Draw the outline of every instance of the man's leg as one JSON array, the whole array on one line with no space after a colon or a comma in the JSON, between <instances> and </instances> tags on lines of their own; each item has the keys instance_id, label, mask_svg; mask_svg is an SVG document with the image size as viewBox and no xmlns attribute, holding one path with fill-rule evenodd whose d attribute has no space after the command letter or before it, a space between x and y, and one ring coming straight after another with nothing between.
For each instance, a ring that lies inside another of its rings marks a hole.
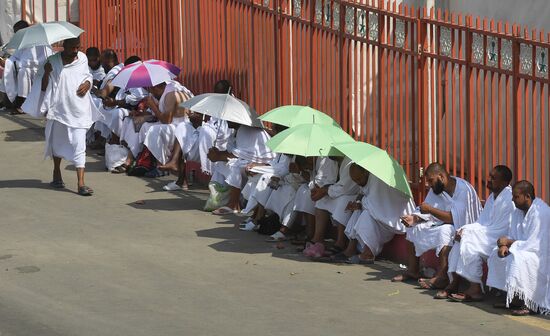
<instances>
[{"instance_id":1,"label":"man's leg","mask_svg":"<svg viewBox=\"0 0 550 336\"><path fill-rule=\"evenodd\" d=\"M428 280L429 284L433 287L438 288L445 288L449 284L449 280L447 272L448 270L448 259L451 248L451 246L444 246L441 250L439 254L439 267L434 277Z\"/></svg>"},{"instance_id":2,"label":"man's leg","mask_svg":"<svg viewBox=\"0 0 550 336\"><path fill-rule=\"evenodd\" d=\"M343 252L345 256L350 257L351 257L357 254L357 249L358 241L355 239L351 239L353 240L350 240L344 252Z\"/></svg>"},{"instance_id":3,"label":"man's leg","mask_svg":"<svg viewBox=\"0 0 550 336\"><path fill-rule=\"evenodd\" d=\"M348 240L346 235L345 234L345 226L341 224L338 223L337 228L337 239L334 245L339 248L343 250L347 248L346 247L348 244Z\"/></svg>"},{"instance_id":4,"label":"man's leg","mask_svg":"<svg viewBox=\"0 0 550 336\"><path fill-rule=\"evenodd\" d=\"M54 155L53 160L54 164L53 175L53 182L62 181L61 168L60 170L61 160L63 160L59 157L55 157Z\"/></svg>"},{"instance_id":5,"label":"man's leg","mask_svg":"<svg viewBox=\"0 0 550 336\"><path fill-rule=\"evenodd\" d=\"M229 188L229 200L227 206L228 207L234 210L240 211L240 199L241 189L231 186Z\"/></svg>"},{"instance_id":6,"label":"man's leg","mask_svg":"<svg viewBox=\"0 0 550 336\"><path fill-rule=\"evenodd\" d=\"M392 282L400 282L410 280L415 280L420 277L419 262L420 258L416 256L415 248L413 243L407 240L406 242L407 244L407 271L392 278Z\"/></svg>"},{"instance_id":7,"label":"man's leg","mask_svg":"<svg viewBox=\"0 0 550 336\"><path fill-rule=\"evenodd\" d=\"M312 240L315 243L323 243L326 233L326 229L329 224L330 220L330 215L327 210L315 209L315 223L314 225L315 229L314 234Z\"/></svg>"},{"instance_id":8,"label":"man's leg","mask_svg":"<svg viewBox=\"0 0 550 336\"><path fill-rule=\"evenodd\" d=\"M84 179L84 168L76 168L78 184L79 189L80 188L84 186L85 186Z\"/></svg>"},{"instance_id":9,"label":"man's leg","mask_svg":"<svg viewBox=\"0 0 550 336\"><path fill-rule=\"evenodd\" d=\"M158 168L159 170L170 171L178 171L179 173L179 163L181 162L182 154L181 145L180 147L179 141L174 141L174 144L172 150L172 156L170 160L164 165L159 165Z\"/></svg>"}]
</instances>

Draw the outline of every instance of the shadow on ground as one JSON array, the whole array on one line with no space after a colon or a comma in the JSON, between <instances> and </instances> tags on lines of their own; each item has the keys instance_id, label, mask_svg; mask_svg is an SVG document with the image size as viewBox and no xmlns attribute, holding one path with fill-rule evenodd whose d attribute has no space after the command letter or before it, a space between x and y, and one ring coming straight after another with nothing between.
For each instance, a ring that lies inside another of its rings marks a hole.
<instances>
[{"instance_id":1,"label":"shadow on ground","mask_svg":"<svg viewBox=\"0 0 550 336\"><path fill-rule=\"evenodd\" d=\"M58 189L52 188L49 184L40 180L32 179L21 179L19 180L0 180L0 189L20 188L37 189L43 189L50 190L54 192L69 192L74 193L66 188Z\"/></svg>"}]
</instances>

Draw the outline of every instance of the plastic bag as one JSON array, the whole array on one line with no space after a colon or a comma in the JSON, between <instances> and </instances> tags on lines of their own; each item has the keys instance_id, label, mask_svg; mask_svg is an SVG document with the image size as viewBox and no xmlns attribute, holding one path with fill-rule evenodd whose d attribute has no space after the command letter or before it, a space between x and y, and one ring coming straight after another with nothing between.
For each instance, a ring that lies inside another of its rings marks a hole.
<instances>
[{"instance_id":1,"label":"plastic bag","mask_svg":"<svg viewBox=\"0 0 550 336\"><path fill-rule=\"evenodd\" d=\"M204 207L204 211L210 212L224 206L228 203L229 199L229 188L220 184L216 182L210 181L208 186L210 193L209 198L208 198Z\"/></svg>"},{"instance_id":2,"label":"plastic bag","mask_svg":"<svg viewBox=\"0 0 550 336\"><path fill-rule=\"evenodd\" d=\"M105 147L105 162L107 170L111 171L115 168L125 163L128 155L128 151L126 147L120 145L116 145L106 144Z\"/></svg>"}]
</instances>

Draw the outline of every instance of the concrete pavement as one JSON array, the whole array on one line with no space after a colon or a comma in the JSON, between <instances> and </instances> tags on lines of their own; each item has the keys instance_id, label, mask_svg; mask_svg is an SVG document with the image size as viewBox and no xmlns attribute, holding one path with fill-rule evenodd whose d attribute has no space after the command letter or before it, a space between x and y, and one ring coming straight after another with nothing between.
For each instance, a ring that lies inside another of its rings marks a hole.
<instances>
[{"instance_id":1,"label":"concrete pavement","mask_svg":"<svg viewBox=\"0 0 550 336\"><path fill-rule=\"evenodd\" d=\"M428 334L461 335L539 335L550 330L550 320L538 317L513 319L492 309L489 302L469 305L432 300L431 292L416 289L413 285L392 283L388 280L395 272L395 264L379 262L371 267L357 266L338 266L307 262L288 244L283 250L263 241L263 236L240 232L233 227L238 219L215 217L200 211L206 196L204 191L168 193L159 191L167 179L148 180L105 173L100 156L89 155L87 184L95 189L95 195L88 198L77 196L75 171L69 167L63 172L68 189L60 191L50 189L51 162L42 160L43 144L43 123L24 116L11 117L0 111L0 215L0 335L79 335L305 335L424 335Z\"/></svg>"}]
</instances>

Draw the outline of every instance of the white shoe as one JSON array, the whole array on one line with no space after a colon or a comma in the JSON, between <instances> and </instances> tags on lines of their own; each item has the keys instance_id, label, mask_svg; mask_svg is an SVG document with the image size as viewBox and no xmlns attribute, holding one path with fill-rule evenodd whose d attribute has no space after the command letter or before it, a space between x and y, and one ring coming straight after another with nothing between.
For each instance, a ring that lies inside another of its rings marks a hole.
<instances>
[{"instance_id":1,"label":"white shoe","mask_svg":"<svg viewBox=\"0 0 550 336\"><path fill-rule=\"evenodd\" d=\"M250 218L249 220L244 222L239 225L239 230L244 231L253 231L256 227L256 226L252 220Z\"/></svg>"},{"instance_id":2,"label":"white shoe","mask_svg":"<svg viewBox=\"0 0 550 336\"><path fill-rule=\"evenodd\" d=\"M182 190L183 188L181 186L177 185L175 181L173 182L171 182L163 187L163 190L168 191L173 191Z\"/></svg>"}]
</instances>

